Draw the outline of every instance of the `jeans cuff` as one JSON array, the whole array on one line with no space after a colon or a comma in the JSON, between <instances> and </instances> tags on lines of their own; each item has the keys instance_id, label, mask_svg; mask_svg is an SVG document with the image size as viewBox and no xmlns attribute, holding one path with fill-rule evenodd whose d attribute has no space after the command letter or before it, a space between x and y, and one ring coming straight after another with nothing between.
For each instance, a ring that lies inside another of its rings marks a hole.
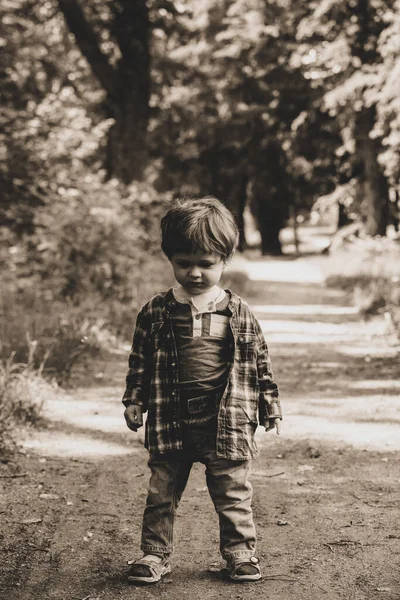
<instances>
[{"instance_id":1,"label":"jeans cuff","mask_svg":"<svg viewBox=\"0 0 400 600\"><path fill-rule=\"evenodd\" d=\"M141 546L141 550L146 554L153 554L158 555L164 557L169 557L172 552L172 548L160 547L162 546L146 545L142 544Z\"/></svg>"}]
</instances>

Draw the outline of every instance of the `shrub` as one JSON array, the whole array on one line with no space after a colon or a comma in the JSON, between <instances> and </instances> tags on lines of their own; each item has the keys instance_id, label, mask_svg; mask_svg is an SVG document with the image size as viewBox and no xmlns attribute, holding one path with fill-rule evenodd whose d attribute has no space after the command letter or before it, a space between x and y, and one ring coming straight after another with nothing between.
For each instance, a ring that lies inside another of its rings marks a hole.
<instances>
[{"instance_id":1,"label":"shrub","mask_svg":"<svg viewBox=\"0 0 400 600\"><path fill-rule=\"evenodd\" d=\"M380 313L387 313L390 317L393 326L400 337L400 248L398 240L394 240L379 238L374 239L368 238L356 242L345 251L339 251L333 255L325 282L330 287L338 287L348 292L361 315L367 318Z\"/></svg>"},{"instance_id":2,"label":"shrub","mask_svg":"<svg viewBox=\"0 0 400 600\"><path fill-rule=\"evenodd\" d=\"M51 376L60 384L68 383L74 365L86 356L92 357L97 354L102 344L100 337L103 323L100 319L73 305L48 300L45 294L41 294L30 287L23 290L3 289L0 298L0 360L4 361L12 355L16 364L27 364L34 369L40 369L45 376Z\"/></svg>"},{"instance_id":3,"label":"shrub","mask_svg":"<svg viewBox=\"0 0 400 600\"><path fill-rule=\"evenodd\" d=\"M23 425L35 426L40 420L45 398L50 392L54 393L54 387L44 380L40 369L35 369L30 365L24 365L16 363L13 354L8 360L0 362L0 452L10 451L15 447L19 431Z\"/></svg>"}]
</instances>

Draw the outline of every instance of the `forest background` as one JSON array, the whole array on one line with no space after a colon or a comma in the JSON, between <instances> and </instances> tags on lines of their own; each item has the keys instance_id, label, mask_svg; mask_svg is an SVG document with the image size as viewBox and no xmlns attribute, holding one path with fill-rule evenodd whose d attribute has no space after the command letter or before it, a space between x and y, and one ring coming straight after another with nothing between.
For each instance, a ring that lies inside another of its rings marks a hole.
<instances>
[{"instance_id":1,"label":"forest background","mask_svg":"<svg viewBox=\"0 0 400 600\"><path fill-rule=\"evenodd\" d=\"M378 256L378 268L353 271L350 277L342 267L334 283L363 290L369 301L363 303L364 311L388 310L396 327L400 303L398 249L400 174L400 0L184 0L180 1L158 0L2 0L0 30L0 172L1 310L0 446L9 445L15 420L35 420L38 391L44 377L67 385L76 362L130 337L136 309L168 280L159 249L158 219L174 196L213 194L225 201L235 215L241 230L241 250L246 248L244 213L250 210L260 233L260 252L265 255L282 255L281 229L308 219L311 212L335 211L337 225L364 239L365 263Z\"/></svg>"}]
</instances>

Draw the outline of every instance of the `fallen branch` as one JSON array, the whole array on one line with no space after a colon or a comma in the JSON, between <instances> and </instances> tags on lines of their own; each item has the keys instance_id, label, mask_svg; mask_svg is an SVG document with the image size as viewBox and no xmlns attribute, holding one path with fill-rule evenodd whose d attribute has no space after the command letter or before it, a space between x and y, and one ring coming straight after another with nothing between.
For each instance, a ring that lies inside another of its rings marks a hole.
<instances>
[{"instance_id":1,"label":"fallen branch","mask_svg":"<svg viewBox=\"0 0 400 600\"><path fill-rule=\"evenodd\" d=\"M362 546L361 542L352 540L335 540L337 541L327 542L329 543L324 543L324 546L327 546L333 553L333 549L332 546L343 546L354 545L358 545Z\"/></svg>"},{"instance_id":2,"label":"fallen branch","mask_svg":"<svg viewBox=\"0 0 400 600\"><path fill-rule=\"evenodd\" d=\"M270 478L282 475L286 472L281 472L270 474L258 471L251 472L253 477L263 477Z\"/></svg>"},{"instance_id":3,"label":"fallen branch","mask_svg":"<svg viewBox=\"0 0 400 600\"><path fill-rule=\"evenodd\" d=\"M263 576L264 579L281 581L294 582L300 583L304 585L299 579L290 577L289 575L283 574L277 574L273 575L267 575Z\"/></svg>"},{"instance_id":4,"label":"fallen branch","mask_svg":"<svg viewBox=\"0 0 400 600\"><path fill-rule=\"evenodd\" d=\"M0 478L17 478L24 477L28 475L28 473L20 473L22 474L6 475L0 475Z\"/></svg>"},{"instance_id":5,"label":"fallen branch","mask_svg":"<svg viewBox=\"0 0 400 600\"><path fill-rule=\"evenodd\" d=\"M79 517L80 516L86 516L84 517L91 516L99 516L110 517L120 519L120 515L115 514L111 513L96 512L92 512L88 513L84 512L86 513L80 513Z\"/></svg>"},{"instance_id":6,"label":"fallen branch","mask_svg":"<svg viewBox=\"0 0 400 600\"><path fill-rule=\"evenodd\" d=\"M362 545L361 542L353 540L348 540L342 539L344 540L339 540L331 542L328 543L331 545Z\"/></svg>"}]
</instances>

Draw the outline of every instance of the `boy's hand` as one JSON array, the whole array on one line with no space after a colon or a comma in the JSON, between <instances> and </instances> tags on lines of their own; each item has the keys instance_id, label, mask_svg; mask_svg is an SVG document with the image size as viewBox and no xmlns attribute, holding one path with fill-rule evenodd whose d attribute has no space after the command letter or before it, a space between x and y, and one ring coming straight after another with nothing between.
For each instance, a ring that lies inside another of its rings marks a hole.
<instances>
[{"instance_id":1,"label":"boy's hand","mask_svg":"<svg viewBox=\"0 0 400 600\"><path fill-rule=\"evenodd\" d=\"M124 415L128 428L135 432L143 425L142 410L141 406L133 404L125 408Z\"/></svg>"},{"instance_id":2,"label":"boy's hand","mask_svg":"<svg viewBox=\"0 0 400 600\"><path fill-rule=\"evenodd\" d=\"M281 429L281 427L280 418L272 418L270 419L266 419L264 423L265 431L267 432L271 430L276 429L277 436L278 435L280 435Z\"/></svg>"}]
</instances>

